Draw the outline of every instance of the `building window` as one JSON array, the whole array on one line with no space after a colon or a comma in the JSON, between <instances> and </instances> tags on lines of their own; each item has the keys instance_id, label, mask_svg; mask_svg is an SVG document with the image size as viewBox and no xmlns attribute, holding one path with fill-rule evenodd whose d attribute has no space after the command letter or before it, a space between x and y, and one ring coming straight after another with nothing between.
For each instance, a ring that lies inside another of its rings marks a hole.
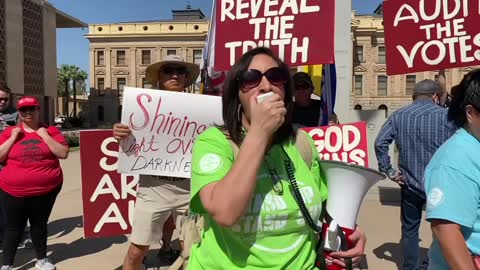
<instances>
[{"instance_id":1,"label":"building window","mask_svg":"<svg viewBox=\"0 0 480 270\"><path fill-rule=\"evenodd\" d=\"M363 46L355 46L355 50L356 58L357 62L362 63L364 62L364 57Z\"/></svg>"},{"instance_id":2,"label":"building window","mask_svg":"<svg viewBox=\"0 0 480 270\"><path fill-rule=\"evenodd\" d=\"M176 55L177 54L177 50L175 49L168 49L167 51L167 55Z\"/></svg>"},{"instance_id":3,"label":"building window","mask_svg":"<svg viewBox=\"0 0 480 270\"><path fill-rule=\"evenodd\" d=\"M120 50L118 51L117 52L117 65L125 65L126 63L126 54L124 50Z\"/></svg>"},{"instance_id":4,"label":"building window","mask_svg":"<svg viewBox=\"0 0 480 270\"><path fill-rule=\"evenodd\" d=\"M151 63L151 51L149 50L142 50L142 65L150 65Z\"/></svg>"},{"instance_id":5,"label":"building window","mask_svg":"<svg viewBox=\"0 0 480 270\"><path fill-rule=\"evenodd\" d=\"M104 107L102 106L98 106L97 111L98 109L98 120L99 122L103 122L104 120Z\"/></svg>"},{"instance_id":6,"label":"building window","mask_svg":"<svg viewBox=\"0 0 480 270\"><path fill-rule=\"evenodd\" d=\"M103 94L105 87L105 83L104 78L97 78L97 88L99 95L103 95Z\"/></svg>"},{"instance_id":7,"label":"building window","mask_svg":"<svg viewBox=\"0 0 480 270\"><path fill-rule=\"evenodd\" d=\"M202 50L193 50L194 63L200 66L202 63L202 59L203 53L202 55ZM200 92L200 88L198 84L196 83L194 83L193 86L194 91L196 92Z\"/></svg>"},{"instance_id":8,"label":"building window","mask_svg":"<svg viewBox=\"0 0 480 270\"><path fill-rule=\"evenodd\" d=\"M378 49L378 64L385 64L386 62L386 51L384 46L379 46Z\"/></svg>"},{"instance_id":9,"label":"building window","mask_svg":"<svg viewBox=\"0 0 480 270\"><path fill-rule=\"evenodd\" d=\"M150 84L150 82L145 78L143 78L142 81L142 88L144 88L148 89L152 88L152 84Z\"/></svg>"},{"instance_id":10,"label":"building window","mask_svg":"<svg viewBox=\"0 0 480 270\"><path fill-rule=\"evenodd\" d=\"M406 95L411 95L413 94L413 90L415 86L416 82L416 75L407 75L406 78Z\"/></svg>"},{"instance_id":11,"label":"building window","mask_svg":"<svg viewBox=\"0 0 480 270\"><path fill-rule=\"evenodd\" d=\"M117 78L117 84L118 94L119 96L123 96L124 86L125 88L126 82L126 78Z\"/></svg>"},{"instance_id":12,"label":"building window","mask_svg":"<svg viewBox=\"0 0 480 270\"><path fill-rule=\"evenodd\" d=\"M378 96L387 96L387 92L388 78L386 75L379 75L377 81L377 90Z\"/></svg>"},{"instance_id":13,"label":"building window","mask_svg":"<svg viewBox=\"0 0 480 270\"><path fill-rule=\"evenodd\" d=\"M97 65L105 65L105 56L104 51L97 51Z\"/></svg>"},{"instance_id":14,"label":"building window","mask_svg":"<svg viewBox=\"0 0 480 270\"><path fill-rule=\"evenodd\" d=\"M363 75L355 75L355 87L354 85L355 91L355 95L360 96L362 95L363 89Z\"/></svg>"},{"instance_id":15,"label":"building window","mask_svg":"<svg viewBox=\"0 0 480 270\"><path fill-rule=\"evenodd\" d=\"M362 110L362 106L358 104L354 106L354 110Z\"/></svg>"},{"instance_id":16,"label":"building window","mask_svg":"<svg viewBox=\"0 0 480 270\"><path fill-rule=\"evenodd\" d=\"M202 50L193 50L194 62L195 64L200 65L202 61Z\"/></svg>"}]
</instances>

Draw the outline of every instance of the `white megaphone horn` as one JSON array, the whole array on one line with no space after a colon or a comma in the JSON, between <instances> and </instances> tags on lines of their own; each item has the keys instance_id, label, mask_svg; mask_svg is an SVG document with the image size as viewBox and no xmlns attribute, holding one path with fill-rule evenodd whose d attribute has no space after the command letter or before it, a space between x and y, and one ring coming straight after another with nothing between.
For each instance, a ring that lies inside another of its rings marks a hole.
<instances>
[{"instance_id":1,"label":"white megaphone horn","mask_svg":"<svg viewBox=\"0 0 480 270\"><path fill-rule=\"evenodd\" d=\"M328 215L333 220L328 224L324 224L322 236L324 240L325 257L329 263L329 253L332 251L339 251L341 246L347 246L351 249L351 244L348 238L355 230L357 218L363 199L371 187L373 187L377 182L386 178L385 175L375 170L352 164L336 161L322 160L320 164L323 173L327 180L328 192L328 196L326 208ZM337 229L341 229L348 242L342 244ZM342 269L338 266L333 264L327 264L327 270L333 270Z\"/></svg>"},{"instance_id":2,"label":"white megaphone horn","mask_svg":"<svg viewBox=\"0 0 480 270\"><path fill-rule=\"evenodd\" d=\"M323 172L327 180L328 192L327 207L327 211L341 228L355 229L358 213L363 199L371 187L373 187L377 182L386 178L385 175L375 170L352 164L336 161L321 160L320 164Z\"/></svg>"}]
</instances>

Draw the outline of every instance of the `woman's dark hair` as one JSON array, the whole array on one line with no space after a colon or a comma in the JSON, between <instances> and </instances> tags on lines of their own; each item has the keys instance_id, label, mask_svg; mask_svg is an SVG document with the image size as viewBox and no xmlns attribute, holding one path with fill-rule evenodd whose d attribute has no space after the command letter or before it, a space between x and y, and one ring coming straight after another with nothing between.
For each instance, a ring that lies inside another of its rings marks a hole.
<instances>
[{"instance_id":1,"label":"woman's dark hair","mask_svg":"<svg viewBox=\"0 0 480 270\"><path fill-rule=\"evenodd\" d=\"M453 87L451 91L452 98L448 113L448 120L453 122L457 127L464 127L467 122L466 111L466 106L469 105L473 106L475 109L480 110L480 69L475 69L464 76L462 80L459 85Z\"/></svg>"},{"instance_id":2,"label":"woman's dark hair","mask_svg":"<svg viewBox=\"0 0 480 270\"><path fill-rule=\"evenodd\" d=\"M230 139L238 145L242 143L244 136L242 133L242 124L241 119L242 111L239 96L241 85L240 77L247 70L253 59L256 55L266 55L272 58L278 65L282 69L288 74L290 74L288 66L273 53L273 51L268 48L262 47L258 47L244 54L229 71L223 87L222 106L224 124L223 128L228 132ZM284 101L287 111L284 124L274 133L274 143L279 143L291 138L294 134L291 122L291 116L293 108L293 89L291 77L289 75L284 87L285 95Z\"/></svg>"}]
</instances>

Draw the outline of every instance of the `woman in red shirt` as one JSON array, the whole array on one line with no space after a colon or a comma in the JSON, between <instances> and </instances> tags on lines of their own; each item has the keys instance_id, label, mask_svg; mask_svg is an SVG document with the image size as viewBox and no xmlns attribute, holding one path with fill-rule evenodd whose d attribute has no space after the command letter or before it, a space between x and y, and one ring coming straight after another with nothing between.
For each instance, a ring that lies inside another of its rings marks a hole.
<instances>
[{"instance_id":1,"label":"woman in red shirt","mask_svg":"<svg viewBox=\"0 0 480 270\"><path fill-rule=\"evenodd\" d=\"M63 182L63 175L59 160L67 158L69 149L65 139L61 132L54 126L44 126L39 119L39 104L37 99L33 97L24 97L18 101L17 108L19 112L20 125L7 128L0 136L0 162L4 162L5 166L0 172L0 192L2 207L5 212L6 226L4 233L3 260L3 265L0 270L8 270L13 269L14 257L25 226L28 219L31 226L31 235L37 258L36 268L43 270L55 270L55 266L47 257L47 229L48 219Z\"/></svg>"}]
</instances>

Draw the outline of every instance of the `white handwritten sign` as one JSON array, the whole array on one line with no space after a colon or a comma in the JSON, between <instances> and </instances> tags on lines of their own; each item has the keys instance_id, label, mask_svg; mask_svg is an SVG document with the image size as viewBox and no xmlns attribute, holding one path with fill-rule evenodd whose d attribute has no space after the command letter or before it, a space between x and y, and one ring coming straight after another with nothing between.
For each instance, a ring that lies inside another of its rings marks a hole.
<instances>
[{"instance_id":1,"label":"white handwritten sign","mask_svg":"<svg viewBox=\"0 0 480 270\"><path fill-rule=\"evenodd\" d=\"M119 162L118 173L155 175L190 178L191 155L195 138L211 125L219 125L223 123L221 110L222 106L220 97L135 88L126 87L124 93L122 117L122 123L128 125L132 131L132 135L120 144Z\"/></svg>"}]
</instances>

